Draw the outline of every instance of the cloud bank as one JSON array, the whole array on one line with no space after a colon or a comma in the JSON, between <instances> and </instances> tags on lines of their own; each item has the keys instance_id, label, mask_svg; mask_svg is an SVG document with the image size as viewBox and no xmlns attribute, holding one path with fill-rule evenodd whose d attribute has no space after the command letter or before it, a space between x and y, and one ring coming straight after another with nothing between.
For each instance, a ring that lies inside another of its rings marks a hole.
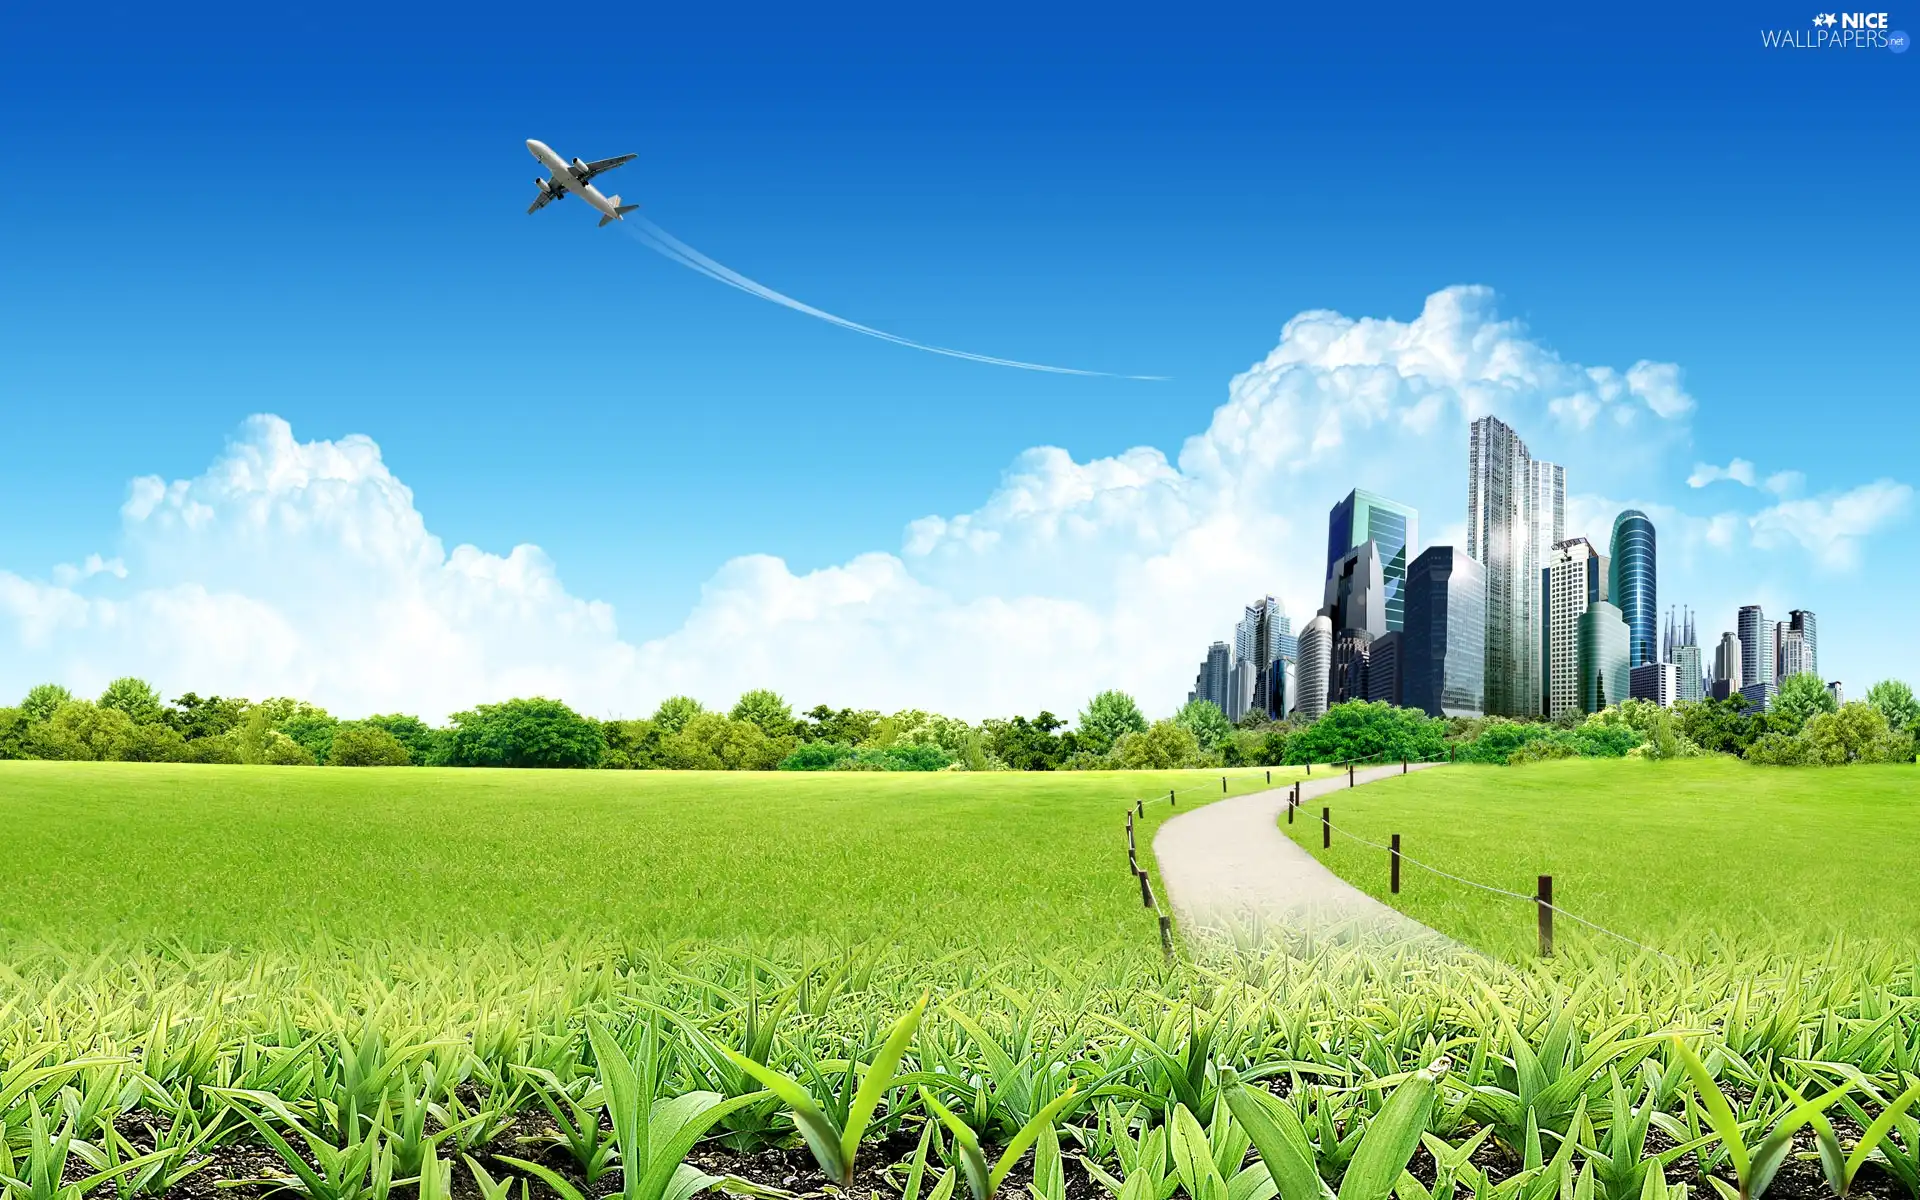
<instances>
[{"instance_id":1,"label":"cloud bank","mask_svg":"<svg viewBox=\"0 0 1920 1200\"><path fill-rule=\"evenodd\" d=\"M1464 522L1467 422L1491 412L1517 426L1539 455L1567 464L1577 531L1602 540L1619 506L1646 507L1662 530L1662 600L1733 605L1769 570L1857 571L1874 533L1908 514L1912 489L1887 479L1820 496L1787 498L1799 484L1768 490L1749 461L1693 469L1692 489L1723 479L1747 485L1761 507L1694 514L1660 499L1682 478L1694 406L1677 365L1642 361L1623 369L1570 363L1498 311L1489 290L1460 286L1434 293L1411 321L1307 311L1287 322L1273 351L1229 382L1226 398L1173 458L1150 446L1083 462L1057 446L1026 450L974 511L911 521L899 545L805 574L764 553L737 557L710 579L680 629L650 642L623 638L611 606L569 594L553 561L531 544L500 553L439 541L368 436L304 442L277 416L251 417L205 473L191 480L134 479L127 493L117 554L33 575L0 571L0 696L52 677L86 692L131 671L166 689L307 696L345 715L405 709L435 718L477 702L542 692L598 714L641 715L675 692L723 705L747 687L772 686L796 702L933 708L968 717L1048 708L1071 713L1100 687L1122 686L1162 713L1181 701L1208 641L1226 637L1246 601L1271 591L1301 618L1316 604L1325 564L1325 512L1353 486L1369 487L1421 508L1424 545L1459 537Z\"/></svg>"}]
</instances>

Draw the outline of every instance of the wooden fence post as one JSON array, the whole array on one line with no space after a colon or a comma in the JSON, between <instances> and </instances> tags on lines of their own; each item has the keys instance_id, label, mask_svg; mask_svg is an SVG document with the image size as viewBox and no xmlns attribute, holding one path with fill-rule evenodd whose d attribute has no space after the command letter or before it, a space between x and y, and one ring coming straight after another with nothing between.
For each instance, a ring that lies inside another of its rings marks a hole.
<instances>
[{"instance_id":1,"label":"wooden fence post","mask_svg":"<svg viewBox=\"0 0 1920 1200\"><path fill-rule=\"evenodd\" d=\"M1391 836L1390 892L1397 895L1400 891L1401 867L1401 835L1396 833Z\"/></svg>"},{"instance_id":2,"label":"wooden fence post","mask_svg":"<svg viewBox=\"0 0 1920 1200\"><path fill-rule=\"evenodd\" d=\"M1403 756L1403 775L1408 773L1409 769L1408 764L1408 760Z\"/></svg>"},{"instance_id":3,"label":"wooden fence post","mask_svg":"<svg viewBox=\"0 0 1920 1200\"><path fill-rule=\"evenodd\" d=\"M1138 871L1137 875L1142 893L1143 907L1152 908L1154 904L1148 874L1144 871Z\"/></svg>"},{"instance_id":4,"label":"wooden fence post","mask_svg":"<svg viewBox=\"0 0 1920 1200\"><path fill-rule=\"evenodd\" d=\"M1136 799L1136 814L1140 816L1144 816L1144 801L1140 799Z\"/></svg>"},{"instance_id":5,"label":"wooden fence post","mask_svg":"<svg viewBox=\"0 0 1920 1200\"><path fill-rule=\"evenodd\" d=\"M1177 807L1177 802L1175 790L1170 789L1169 796L1170 807Z\"/></svg>"},{"instance_id":6,"label":"wooden fence post","mask_svg":"<svg viewBox=\"0 0 1920 1200\"><path fill-rule=\"evenodd\" d=\"M1323 807L1323 849L1330 849L1331 837L1330 808Z\"/></svg>"},{"instance_id":7,"label":"wooden fence post","mask_svg":"<svg viewBox=\"0 0 1920 1200\"><path fill-rule=\"evenodd\" d=\"M1221 780L1222 784L1222 791L1223 795L1227 793L1228 789L1228 782L1227 777L1223 775Z\"/></svg>"},{"instance_id":8,"label":"wooden fence post","mask_svg":"<svg viewBox=\"0 0 1920 1200\"><path fill-rule=\"evenodd\" d=\"M1355 787L1355 762L1349 761L1349 784L1350 788Z\"/></svg>"},{"instance_id":9,"label":"wooden fence post","mask_svg":"<svg viewBox=\"0 0 1920 1200\"><path fill-rule=\"evenodd\" d=\"M1294 813L1297 805L1290 803L1287 806L1287 821L1290 825L1294 823Z\"/></svg>"},{"instance_id":10,"label":"wooden fence post","mask_svg":"<svg viewBox=\"0 0 1920 1200\"><path fill-rule=\"evenodd\" d=\"M1554 950L1553 917L1553 883L1551 875L1539 875L1536 900L1538 909L1539 952L1542 957L1552 957Z\"/></svg>"},{"instance_id":11,"label":"wooden fence post","mask_svg":"<svg viewBox=\"0 0 1920 1200\"><path fill-rule=\"evenodd\" d=\"M1272 781L1271 776L1271 771L1269 768L1266 772L1266 783L1270 786Z\"/></svg>"},{"instance_id":12,"label":"wooden fence post","mask_svg":"<svg viewBox=\"0 0 1920 1200\"><path fill-rule=\"evenodd\" d=\"M1170 926L1170 917L1164 912L1159 914L1158 921L1163 951L1166 956L1171 958L1174 954Z\"/></svg>"}]
</instances>

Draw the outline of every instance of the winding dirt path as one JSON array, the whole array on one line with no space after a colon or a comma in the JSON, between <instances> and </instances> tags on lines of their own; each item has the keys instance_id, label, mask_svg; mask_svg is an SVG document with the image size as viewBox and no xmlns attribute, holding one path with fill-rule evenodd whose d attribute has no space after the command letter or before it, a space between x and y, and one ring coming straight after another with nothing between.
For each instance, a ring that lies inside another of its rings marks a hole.
<instances>
[{"instance_id":1,"label":"winding dirt path","mask_svg":"<svg viewBox=\"0 0 1920 1200\"><path fill-rule=\"evenodd\" d=\"M1169 820L1159 827L1152 844L1172 910L1188 937L1225 936L1243 944L1249 937L1362 936L1398 941L1431 941L1438 947L1453 947L1452 940L1380 903L1332 873L1279 829L1290 788L1263 791L1218 801ZM1313 776L1302 783L1302 805L1295 819L1317 825L1323 803L1333 806L1338 824L1338 794L1349 789L1346 772ZM1397 763L1357 772L1356 786L1403 774Z\"/></svg>"}]
</instances>

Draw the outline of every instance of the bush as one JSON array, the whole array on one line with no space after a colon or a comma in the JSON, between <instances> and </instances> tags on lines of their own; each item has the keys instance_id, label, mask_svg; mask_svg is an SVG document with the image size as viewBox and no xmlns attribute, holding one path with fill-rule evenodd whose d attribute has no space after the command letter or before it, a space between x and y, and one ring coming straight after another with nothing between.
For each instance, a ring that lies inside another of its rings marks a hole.
<instances>
[{"instance_id":1,"label":"bush","mask_svg":"<svg viewBox=\"0 0 1920 1200\"><path fill-rule=\"evenodd\" d=\"M1191 730L1172 720L1162 720L1152 724L1144 733L1123 733L1115 742L1109 756L1118 767L1125 769L1176 769L1200 766L1201 750L1197 739Z\"/></svg>"},{"instance_id":2,"label":"bush","mask_svg":"<svg viewBox=\"0 0 1920 1200\"><path fill-rule=\"evenodd\" d=\"M117 758L121 747L134 729L133 721L119 709L101 707L89 701L70 699L60 704L46 720L31 728L28 735L28 744L34 756L46 759L81 761L103 761Z\"/></svg>"},{"instance_id":3,"label":"bush","mask_svg":"<svg viewBox=\"0 0 1920 1200\"><path fill-rule=\"evenodd\" d=\"M280 766L312 766L317 765L315 756L308 748L285 734L272 730L262 744L260 761L263 765Z\"/></svg>"},{"instance_id":4,"label":"bush","mask_svg":"<svg viewBox=\"0 0 1920 1200\"><path fill-rule=\"evenodd\" d=\"M1292 735L1287 741L1286 762L1298 764L1314 762L1331 763L1370 758L1424 760L1446 755L1446 722L1417 710L1363 701L1352 701L1332 706L1319 720Z\"/></svg>"},{"instance_id":5,"label":"bush","mask_svg":"<svg viewBox=\"0 0 1920 1200\"><path fill-rule=\"evenodd\" d=\"M364 724L354 723L339 725L331 738L331 752L327 760L328 765L344 767L405 766L412 760L409 751L399 740L386 730Z\"/></svg>"},{"instance_id":6,"label":"bush","mask_svg":"<svg viewBox=\"0 0 1920 1200\"><path fill-rule=\"evenodd\" d=\"M1770 731L1762 735L1749 746L1746 756L1748 761L1766 765L1789 766L1805 765L1808 760L1808 748L1804 739L1799 736Z\"/></svg>"},{"instance_id":7,"label":"bush","mask_svg":"<svg viewBox=\"0 0 1920 1200\"><path fill-rule=\"evenodd\" d=\"M405 714L377 714L361 720L360 725L383 730L391 735L406 748L411 766L445 765L447 732L430 727L417 716Z\"/></svg>"},{"instance_id":8,"label":"bush","mask_svg":"<svg viewBox=\"0 0 1920 1200\"><path fill-rule=\"evenodd\" d=\"M228 733L223 735L202 737L185 740L177 761L204 764L235 765L242 763L237 733Z\"/></svg>"},{"instance_id":9,"label":"bush","mask_svg":"<svg viewBox=\"0 0 1920 1200\"><path fill-rule=\"evenodd\" d=\"M447 748L449 765L521 768L590 768L600 764L607 747L598 726L561 702L537 697L515 699L454 714Z\"/></svg>"},{"instance_id":10,"label":"bush","mask_svg":"<svg viewBox=\"0 0 1920 1200\"><path fill-rule=\"evenodd\" d=\"M854 747L839 742L803 742L778 763L778 769L792 771L813 771L834 769L840 762L854 757L857 752Z\"/></svg>"},{"instance_id":11,"label":"bush","mask_svg":"<svg viewBox=\"0 0 1920 1200\"><path fill-rule=\"evenodd\" d=\"M1457 745L1454 752L1455 761L1504 765L1509 763L1513 755L1535 742L1552 737L1554 732L1551 727L1540 723L1514 721L1502 718L1494 718L1487 721L1473 740Z\"/></svg>"},{"instance_id":12,"label":"bush","mask_svg":"<svg viewBox=\"0 0 1920 1200\"><path fill-rule=\"evenodd\" d=\"M156 721L152 723L135 724L118 745L116 757L122 761L155 762L184 761L187 744L178 731L167 725Z\"/></svg>"}]
</instances>

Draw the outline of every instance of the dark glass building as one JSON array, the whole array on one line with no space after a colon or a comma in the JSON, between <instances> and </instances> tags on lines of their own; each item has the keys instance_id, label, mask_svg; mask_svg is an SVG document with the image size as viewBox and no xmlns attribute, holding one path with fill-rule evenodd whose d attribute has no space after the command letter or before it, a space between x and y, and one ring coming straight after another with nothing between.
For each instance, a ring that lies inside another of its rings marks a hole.
<instances>
[{"instance_id":1,"label":"dark glass building","mask_svg":"<svg viewBox=\"0 0 1920 1200\"><path fill-rule=\"evenodd\" d=\"M1614 523L1610 546L1610 578L1607 598L1619 608L1628 625L1630 668L1661 661L1658 642L1656 539L1654 525L1640 510L1628 510L1619 514Z\"/></svg>"},{"instance_id":2,"label":"dark glass building","mask_svg":"<svg viewBox=\"0 0 1920 1200\"><path fill-rule=\"evenodd\" d=\"M1417 510L1357 488L1330 510L1327 569L1330 576L1344 557L1370 540L1376 544L1381 558L1386 632L1400 631L1404 625L1404 590L1409 561L1417 542Z\"/></svg>"},{"instance_id":3,"label":"dark glass building","mask_svg":"<svg viewBox=\"0 0 1920 1200\"><path fill-rule=\"evenodd\" d=\"M1406 594L1406 629L1397 653L1402 704L1437 716L1481 716L1485 710L1487 594L1486 572L1479 562L1450 546L1434 546L1421 553L1409 567Z\"/></svg>"}]
</instances>

